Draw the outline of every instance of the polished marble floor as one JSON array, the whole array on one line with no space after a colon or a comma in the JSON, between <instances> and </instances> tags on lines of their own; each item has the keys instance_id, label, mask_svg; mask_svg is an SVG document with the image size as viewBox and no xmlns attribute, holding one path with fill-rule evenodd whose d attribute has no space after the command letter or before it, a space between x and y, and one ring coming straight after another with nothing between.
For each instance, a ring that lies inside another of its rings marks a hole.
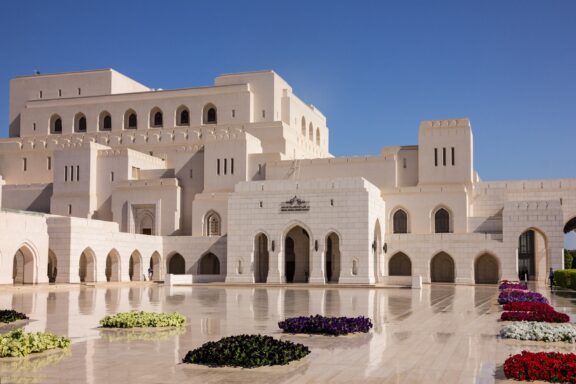
<instances>
[{"instance_id":1,"label":"polished marble floor","mask_svg":"<svg viewBox=\"0 0 576 384\"><path fill-rule=\"evenodd\" d=\"M551 346L516 343L497 339L499 328L496 286L477 286L427 285L421 290L382 288L222 287L170 287L141 284L92 287L76 286L0 288L0 308L15 308L30 315L31 321L25 328L29 331L47 331L71 337L73 342L71 351L43 355L18 361L0 361L0 383L267 383L484 383L503 382L501 365L507 356L525 349L575 351L576 346ZM252 369L209 368L180 364L181 360L188 350L196 348L206 341L241 333L262 333L307 344L312 352L305 359L287 366ZM364 315L372 318L375 326L370 334L341 337L281 335L276 323L288 316L318 313L328 315ZM137 309L163 311L178 311L186 315L189 321L185 330L152 332L108 331L98 329L98 320L106 314ZM576 294L565 292L554 294L542 286L541 291L551 298L554 305L576 318Z\"/></svg>"}]
</instances>

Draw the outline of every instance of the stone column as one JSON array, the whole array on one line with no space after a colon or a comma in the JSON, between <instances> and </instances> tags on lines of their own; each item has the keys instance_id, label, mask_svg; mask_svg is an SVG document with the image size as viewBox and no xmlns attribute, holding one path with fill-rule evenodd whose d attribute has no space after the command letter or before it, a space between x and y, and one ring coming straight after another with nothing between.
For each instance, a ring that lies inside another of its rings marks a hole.
<instances>
[{"instance_id":1,"label":"stone column","mask_svg":"<svg viewBox=\"0 0 576 384\"><path fill-rule=\"evenodd\" d=\"M324 247L320 247L317 252L315 249L315 245L313 242L311 251L310 268L310 272L309 283L319 284L323 284L326 282L325 279L325 252Z\"/></svg>"},{"instance_id":2,"label":"stone column","mask_svg":"<svg viewBox=\"0 0 576 384\"><path fill-rule=\"evenodd\" d=\"M279 250L276 245L275 249L269 253L269 270L267 279L267 283L285 283L284 264L284 253L283 249Z\"/></svg>"}]
</instances>

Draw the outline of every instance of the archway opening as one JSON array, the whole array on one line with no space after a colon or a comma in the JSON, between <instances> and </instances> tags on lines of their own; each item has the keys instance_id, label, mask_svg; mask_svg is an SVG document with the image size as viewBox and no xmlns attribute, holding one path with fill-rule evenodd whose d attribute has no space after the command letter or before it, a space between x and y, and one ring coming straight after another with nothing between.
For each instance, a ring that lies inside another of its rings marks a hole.
<instances>
[{"instance_id":1,"label":"archway opening","mask_svg":"<svg viewBox=\"0 0 576 384\"><path fill-rule=\"evenodd\" d=\"M542 233L534 229L530 229L520 234L518 242L518 248L517 252L518 256L518 275L520 280L529 280L546 281L547 277L547 243L546 239Z\"/></svg>"},{"instance_id":2,"label":"archway opening","mask_svg":"<svg viewBox=\"0 0 576 384\"><path fill-rule=\"evenodd\" d=\"M453 283L455 280L455 267L454 262L451 256L444 252L440 252L432 258L431 263L431 282L444 282Z\"/></svg>"},{"instance_id":3,"label":"archway opening","mask_svg":"<svg viewBox=\"0 0 576 384\"><path fill-rule=\"evenodd\" d=\"M13 284L33 284L35 279L35 259L33 254L31 250L27 247L23 245L15 254L13 260Z\"/></svg>"},{"instance_id":4,"label":"archway opening","mask_svg":"<svg viewBox=\"0 0 576 384\"><path fill-rule=\"evenodd\" d=\"M412 271L411 260L407 255L402 252L398 252L390 258L388 267L389 271L389 276L412 276Z\"/></svg>"},{"instance_id":5,"label":"archway opening","mask_svg":"<svg viewBox=\"0 0 576 384\"><path fill-rule=\"evenodd\" d=\"M212 253L207 253L201 257L198 263L198 275L220 275L220 263L218 257Z\"/></svg>"},{"instance_id":6,"label":"archway opening","mask_svg":"<svg viewBox=\"0 0 576 384\"><path fill-rule=\"evenodd\" d=\"M499 281L499 266L498 261L492 254L485 253L480 256L476 259L474 267L475 277L475 284L497 284Z\"/></svg>"},{"instance_id":7,"label":"archway opening","mask_svg":"<svg viewBox=\"0 0 576 384\"><path fill-rule=\"evenodd\" d=\"M340 241L338 234L332 232L326 237L325 260L325 278L326 282L330 282L337 283L339 280L341 268Z\"/></svg>"},{"instance_id":8,"label":"archway opening","mask_svg":"<svg viewBox=\"0 0 576 384\"><path fill-rule=\"evenodd\" d=\"M179 275L181 274L185 274L185 261L183 257L183 256L178 253L176 253L172 255L168 261L168 273L171 274Z\"/></svg>"},{"instance_id":9,"label":"archway opening","mask_svg":"<svg viewBox=\"0 0 576 384\"><path fill-rule=\"evenodd\" d=\"M80 259L79 268L79 276L81 282L96 282L96 265L94 253L86 249L81 255Z\"/></svg>"},{"instance_id":10,"label":"archway opening","mask_svg":"<svg viewBox=\"0 0 576 384\"><path fill-rule=\"evenodd\" d=\"M120 257L116 251L111 251L108 255L106 261L106 267L105 271L107 282L113 282L120 281Z\"/></svg>"},{"instance_id":11,"label":"archway opening","mask_svg":"<svg viewBox=\"0 0 576 384\"><path fill-rule=\"evenodd\" d=\"M152 272L151 280L154 281L160 281L161 279L161 258L159 253L158 252L154 252L151 257L150 260L150 268Z\"/></svg>"},{"instance_id":12,"label":"archway opening","mask_svg":"<svg viewBox=\"0 0 576 384\"><path fill-rule=\"evenodd\" d=\"M57 272L57 260L56 256L52 250L49 250L48 255L48 265L47 272L49 283L54 283L56 282Z\"/></svg>"},{"instance_id":13,"label":"archway opening","mask_svg":"<svg viewBox=\"0 0 576 384\"><path fill-rule=\"evenodd\" d=\"M132 254L129 261L129 276L131 281L142 281L144 278L144 273L142 263L142 258L139 252L135 250Z\"/></svg>"},{"instance_id":14,"label":"archway opening","mask_svg":"<svg viewBox=\"0 0 576 384\"><path fill-rule=\"evenodd\" d=\"M564 251L565 269L576 269L576 216L567 222L564 228Z\"/></svg>"},{"instance_id":15,"label":"archway opening","mask_svg":"<svg viewBox=\"0 0 576 384\"><path fill-rule=\"evenodd\" d=\"M382 241L381 226L379 220L377 220L375 225L374 232L374 239L372 245L372 249L374 261L374 270L375 282L378 282L381 275L381 268L382 246Z\"/></svg>"},{"instance_id":16,"label":"archway opening","mask_svg":"<svg viewBox=\"0 0 576 384\"><path fill-rule=\"evenodd\" d=\"M300 226L294 226L285 236L284 252L285 254L285 274L286 282L290 283L295 282L308 282L310 271L309 265L310 243L310 237L308 232Z\"/></svg>"},{"instance_id":17,"label":"archway opening","mask_svg":"<svg viewBox=\"0 0 576 384\"><path fill-rule=\"evenodd\" d=\"M267 280L269 265L268 238L264 233L260 233L255 237L254 244L254 278L256 283L265 283Z\"/></svg>"}]
</instances>

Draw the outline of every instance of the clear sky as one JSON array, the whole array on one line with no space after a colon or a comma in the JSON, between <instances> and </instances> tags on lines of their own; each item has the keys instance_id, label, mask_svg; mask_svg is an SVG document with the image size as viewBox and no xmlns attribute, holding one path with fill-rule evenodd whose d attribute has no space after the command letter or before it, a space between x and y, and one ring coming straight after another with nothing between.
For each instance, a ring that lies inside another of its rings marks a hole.
<instances>
[{"instance_id":1,"label":"clear sky","mask_svg":"<svg viewBox=\"0 0 576 384\"><path fill-rule=\"evenodd\" d=\"M302 99L317 106L327 117L331 132L330 145L333 155L378 154L383 146L416 144L419 120L469 117L472 122L475 144L475 166L483 180L576 177L576 0L498 0L298 1L141 1L63 1L9 0L2 2L0 14L0 135L7 136L9 80L17 75L33 74L34 69L46 73L111 67L151 87L168 88L208 85L221 73L267 69L273 69L288 81Z\"/></svg>"}]
</instances>

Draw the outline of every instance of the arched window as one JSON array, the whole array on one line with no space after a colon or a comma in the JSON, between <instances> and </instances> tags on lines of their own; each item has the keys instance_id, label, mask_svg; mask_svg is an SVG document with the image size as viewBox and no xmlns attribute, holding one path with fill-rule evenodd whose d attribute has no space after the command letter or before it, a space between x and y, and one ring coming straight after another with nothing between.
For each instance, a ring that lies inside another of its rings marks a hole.
<instances>
[{"instance_id":1,"label":"arched window","mask_svg":"<svg viewBox=\"0 0 576 384\"><path fill-rule=\"evenodd\" d=\"M210 212L210 213L206 215L205 224L206 232L206 236L220 236L221 234L221 223L220 216L215 212Z\"/></svg>"},{"instance_id":2,"label":"arched window","mask_svg":"<svg viewBox=\"0 0 576 384\"><path fill-rule=\"evenodd\" d=\"M203 116L203 123L206 124L217 124L217 111L216 107L212 104L208 104L204 107Z\"/></svg>"},{"instance_id":3,"label":"arched window","mask_svg":"<svg viewBox=\"0 0 576 384\"><path fill-rule=\"evenodd\" d=\"M320 131L318 127L316 130L316 145L319 146L320 146Z\"/></svg>"},{"instance_id":4,"label":"arched window","mask_svg":"<svg viewBox=\"0 0 576 384\"><path fill-rule=\"evenodd\" d=\"M100 113L99 124L99 130L102 131L107 131L111 130L112 126L112 122L111 115L106 111L104 111Z\"/></svg>"},{"instance_id":5,"label":"arched window","mask_svg":"<svg viewBox=\"0 0 576 384\"><path fill-rule=\"evenodd\" d=\"M407 215L405 211L401 209L399 209L394 213L393 218L393 233L399 233L401 234L408 233L408 228Z\"/></svg>"},{"instance_id":6,"label":"arched window","mask_svg":"<svg viewBox=\"0 0 576 384\"><path fill-rule=\"evenodd\" d=\"M162 111L158 108L153 108L150 114L150 121L151 127L159 128L163 126L163 115Z\"/></svg>"},{"instance_id":7,"label":"arched window","mask_svg":"<svg viewBox=\"0 0 576 384\"><path fill-rule=\"evenodd\" d=\"M53 115L50 120L50 132L53 133L62 133L62 120L60 116L58 115Z\"/></svg>"},{"instance_id":8,"label":"arched window","mask_svg":"<svg viewBox=\"0 0 576 384\"><path fill-rule=\"evenodd\" d=\"M436 212L434 216L435 222L435 233L450 233L450 216L449 212L445 209L441 208L436 211Z\"/></svg>"},{"instance_id":9,"label":"arched window","mask_svg":"<svg viewBox=\"0 0 576 384\"><path fill-rule=\"evenodd\" d=\"M309 140L313 142L314 140L314 131L312 123L310 123L309 128Z\"/></svg>"},{"instance_id":10,"label":"arched window","mask_svg":"<svg viewBox=\"0 0 576 384\"><path fill-rule=\"evenodd\" d=\"M306 122L305 117L302 117L301 124L301 134L304 136L306 136Z\"/></svg>"},{"instance_id":11,"label":"arched window","mask_svg":"<svg viewBox=\"0 0 576 384\"><path fill-rule=\"evenodd\" d=\"M189 111L185 106L180 106L177 111L177 125L180 126L187 126L190 124L190 120Z\"/></svg>"},{"instance_id":12,"label":"arched window","mask_svg":"<svg viewBox=\"0 0 576 384\"><path fill-rule=\"evenodd\" d=\"M125 113L124 128L125 129L137 129L137 115L135 111L133 110L129 110Z\"/></svg>"},{"instance_id":13,"label":"arched window","mask_svg":"<svg viewBox=\"0 0 576 384\"><path fill-rule=\"evenodd\" d=\"M74 131L77 132L86 132L86 126L87 126L86 122L86 118L84 114L80 113L79 113L75 116L74 123Z\"/></svg>"}]
</instances>

